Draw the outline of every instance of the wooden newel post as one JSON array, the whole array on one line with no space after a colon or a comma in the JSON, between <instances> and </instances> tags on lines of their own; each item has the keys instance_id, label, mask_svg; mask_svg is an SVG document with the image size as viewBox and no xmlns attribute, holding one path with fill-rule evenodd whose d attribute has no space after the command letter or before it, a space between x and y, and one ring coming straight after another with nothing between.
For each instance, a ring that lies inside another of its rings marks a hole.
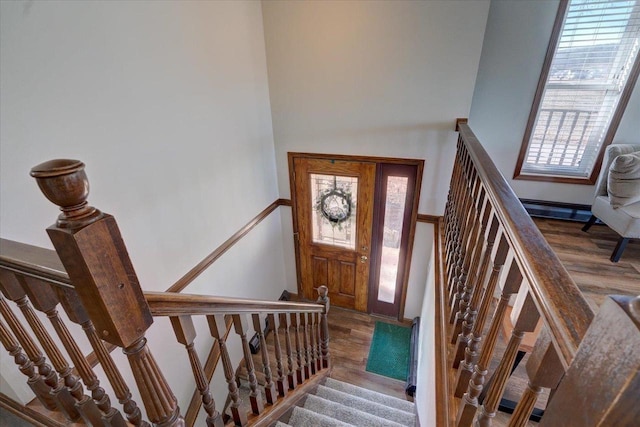
<instances>
[{"instance_id":1,"label":"wooden newel post","mask_svg":"<svg viewBox=\"0 0 640 427\"><path fill-rule=\"evenodd\" d=\"M636 297L624 296L608 296L600 307L580 345L577 353L547 407L540 423L541 427L561 425L571 427L590 426L637 426L640 419L640 351L640 295Z\"/></svg>"},{"instance_id":2,"label":"wooden newel post","mask_svg":"<svg viewBox=\"0 0 640 427\"><path fill-rule=\"evenodd\" d=\"M323 368L330 368L329 336L328 320L327 316L330 308L330 301L328 295L328 288L323 285L318 288L319 297L317 301L318 304L322 304L324 308L320 321L320 344L322 363Z\"/></svg>"},{"instance_id":3,"label":"wooden newel post","mask_svg":"<svg viewBox=\"0 0 640 427\"><path fill-rule=\"evenodd\" d=\"M82 162L75 160L52 160L33 167L31 173L47 199L60 207L61 213L56 223L46 230L71 280L99 335L103 340L123 348L123 352L127 355L150 421L159 426L181 426L185 423L180 415L177 401L154 359L147 345L145 334L153 320L114 217L88 205L89 185Z\"/></svg>"}]
</instances>

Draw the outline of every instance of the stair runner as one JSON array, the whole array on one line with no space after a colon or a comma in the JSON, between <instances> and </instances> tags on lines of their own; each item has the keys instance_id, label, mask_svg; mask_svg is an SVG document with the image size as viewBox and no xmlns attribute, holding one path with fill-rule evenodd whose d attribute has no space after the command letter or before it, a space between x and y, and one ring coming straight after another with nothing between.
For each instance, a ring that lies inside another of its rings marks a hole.
<instances>
[{"instance_id":1,"label":"stair runner","mask_svg":"<svg viewBox=\"0 0 640 427\"><path fill-rule=\"evenodd\" d=\"M325 384L319 386L315 393L307 396L303 406L294 408L287 422L278 421L275 427L344 427L349 426L372 427L386 427L415 426L416 421L415 408L413 403L329 378L327 378Z\"/></svg>"}]
</instances>

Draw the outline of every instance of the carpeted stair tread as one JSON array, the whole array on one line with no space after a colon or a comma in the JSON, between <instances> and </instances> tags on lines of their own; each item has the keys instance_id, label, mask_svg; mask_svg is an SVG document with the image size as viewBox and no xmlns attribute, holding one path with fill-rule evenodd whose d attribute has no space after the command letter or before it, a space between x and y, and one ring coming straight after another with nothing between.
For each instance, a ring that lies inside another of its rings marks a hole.
<instances>
[{"instance_id":1,"label":"carpeted stair tread","mask_svg":"<svg viewBox=\"0 0 640 427\"><path fill-rule=\"evenodd\" d=\"M278 422L273 426L276 427L293 427L288 424L284 423L280 421L276 421Z\"/></svg>"},{"instance_id":2,"label":"carpeted stair tread","mask_svg":"<svg viewBox=\"0 0 640 427\"><path fill-rule=\"evenodd\" d=\"M415 414L398 409L383 405L349 394L330 388L320 385L314 395L366 413L398 423L405 426L415 426Z\"/></svg>"},{"instance_id":3,"label":"carpeted stair tread","mask_svg":"<svg viewBox=\"0 0 640 427\"><path fill-rule=\"evenodd\" d=\"M411 413L415 413L414 404L410 402L360 387L330 378L327 378L324 386L352 395L377 403L407 412Z\"/></svg>"},{"instance_id":4,"label":"carpeted stair tread","mask_svg":"<svg viewBox=\"0 0 640 427\"><path fill-rule=\"evenodd\" d=\"M334 418L316 413L301 407L295 407L288 422L290 426L311 427L349 427L350 425Z\"/></svg>"},{"instance_id":5,"label":"carpeted stair tread","mask_svg":"<svg viewBox=\"0 0 640 427\"><path fill-rule=\"evenodd\" d=\"M379 417L356 409L350 408L339 403L324 399L315 395L308 395L304 405L304 408L319 414L334 418L353 426L358 427L402 427L402 425L384 418Z\"/></svg>"}]
</instances>

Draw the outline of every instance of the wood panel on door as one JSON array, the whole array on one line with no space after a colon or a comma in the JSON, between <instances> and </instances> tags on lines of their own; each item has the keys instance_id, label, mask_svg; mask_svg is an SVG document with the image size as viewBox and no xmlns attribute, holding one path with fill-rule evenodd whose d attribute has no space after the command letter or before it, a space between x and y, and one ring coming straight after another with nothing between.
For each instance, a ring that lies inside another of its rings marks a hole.
<instances>
[{"instance_id":1,"label":"wood panel on door","mask_svg":"<svg viewBox=\"0 0 640 427\"><path fill-rule=\"evenodd\" d=\"M294 183L295 223L297 225L300 280L302 296L307 299L315 299L317 287L324 285L328 287L332 304L361 311L367 311L373 204L376 164L371 162L295 157L293 161Z\"/></svg>"}]
</instances>

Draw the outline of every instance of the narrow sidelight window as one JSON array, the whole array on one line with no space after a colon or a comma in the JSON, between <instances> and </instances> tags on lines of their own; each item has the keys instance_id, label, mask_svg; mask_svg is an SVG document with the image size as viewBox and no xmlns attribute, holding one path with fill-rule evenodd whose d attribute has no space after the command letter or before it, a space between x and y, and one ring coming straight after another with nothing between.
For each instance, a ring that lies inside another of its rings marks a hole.
<instances>
[{"instance_id":1,"label":"narrow sidelight window","mask_svg":"<svg viewBox=\"0 0 640 427\"><path fill-rule=\"evenodd\" d=\"M601 165L603 148L611 143L614 135L640 71L640 0L563 0L561 3L526 130L514 178L591 184L595 181Z\"/></svg>"},{"instance_id":2,"label":"narrow sidelight window","mask_svg":"<svg viewBox=\"0 0 640 427\"><path fill-rule=\"evenodd\" d=\"M383 228L383 235L381 251L380 270L378 285L378 300L389 303L394 303L395 301L401 247L400 243L404 227L405 211L405 207L407 196L408 177L398 176L388 176L386 184L386 195Z\"/></svg>"},{"instance_id":3,"label":"narrow sidelight window","mask_svg":"<svg viewBox=\"0 0 640 427\"><path fill-rule=\"evenodd\" d=\"M370 294L369 309L371 313L393 317L397 317L403 312L404 294L406 288L410 258L412 218L417 208L416 200L417 196L416 190L418 169L415 165L382 163L378 165L377 177L376 200L374 215L375 230L373 239L375 249L372 253L372 271L370 279Z\"/></svg>"}]
</instances>

